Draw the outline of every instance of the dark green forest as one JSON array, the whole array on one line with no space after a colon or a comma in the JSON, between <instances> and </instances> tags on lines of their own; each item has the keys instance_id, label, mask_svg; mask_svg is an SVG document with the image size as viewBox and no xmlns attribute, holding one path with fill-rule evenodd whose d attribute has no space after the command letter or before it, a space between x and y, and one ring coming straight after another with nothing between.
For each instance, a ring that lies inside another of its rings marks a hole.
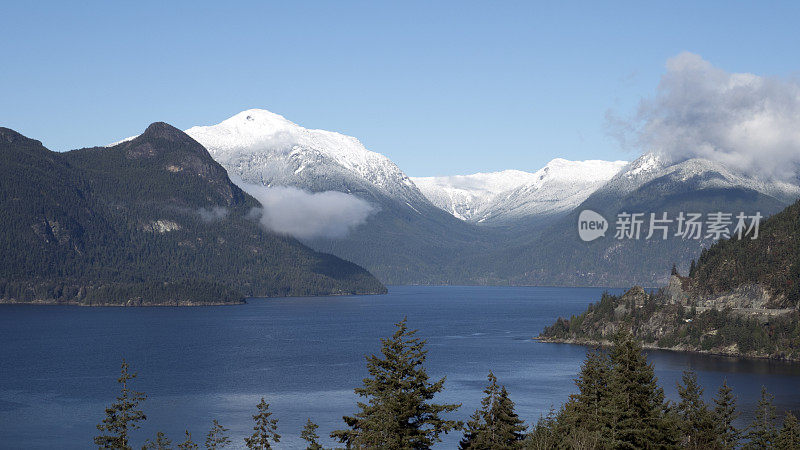
<instances>
[{"instance_id":1,"label":"dark green forest","mask_svg":"<svg viewBox=\"0 0 800 450\"><path fill-rule=\"evenodd\" d=\"M404 320L397 324L393 335L382 340L381 354L366 357L368 375L354 391L360 398L354 415L343 417L345 428L331 432L330 436L349 449L427 449L440 442L443 434L455 433L461 436L459 448L463 450L554 449L800 449L800 422L789 412L779 420L770 394L763 388L752 423L744 429L737 428L735 422L739 415L735 394L725 381L709 404L694 372L686 371L677 387L680 399L677 403L667 400L641 347L630 333L616 333L611 348L590 350L575 381L577 392L566 399L564 405L528 425L517 415L512 397L491 372L481 404L466 423L448 418L461 404L436 404L433 397L445 389L445 378L431 380L424 367L426 356L425 344ZM176 445L161 431L144 442L143 449L197 449L202 442L207 449L219 449L243 442L248 449L280 448L279 420L263 397L254 410L252 434L245 436L230 436L227 429L216 420L212 421L209 431L195 440L187 429ZM132 387L135 376L127 362L123 361L119 380L120 391L97 426L98 433L94 440L98 448L133 449L136 431L147 418L143 408L147 396ZM294 430L311 450L322 449L317 425L309 417L302 430Z\"/></svg>"},{"instance_id":2,"label":"dark green forest","mask_svg":"<svg viewBox=\"0 0 800 450\"><path fill-rule=\"evenodd\" d=\"M615 332L626 328L647 347L697 351L730 355L778 359L800 360L800 240L800 201L763 221L757 239L723 239L702 252L699 260L691 262L688 277L681 276L674 266L670 285L649 293L637 286L620 296L605 294L582 314L568 318L560 318L539 335L545 340L590 343L608 343Z\"/></svg>"},{"instance_id":3,"label":"dark green forest","mask_svg":"<svg viewBox=\"0 0 800 450\"><path fill-rule=\"evenodd\" d=\"M762 225L757 239L730 240L722 240L701 253L695 268L691 271L690 276L694 291L699 295L715 295L724 293L740 285L759 284L768 289L775 298L774 307L796 307L800 302L800 201L767 219Z\"/></svg>"},{"instance_id":4,"label":"dark green forest","mask_svg":"<svg viewBox=\"0 0 800 450\"><path fill-rule=\"evenodd\" d=\"M211 158L206 149L179 130L165 123L154 123L138 138L110 147L89 148L62 153L48 151L40 142L0 127L0 221L4 225L0 237L0 253L4 259L0 271L0 299L9 302L60 302L93 305L101 304L142 305L152 304L175 305L239 303L247 296L279 296L384 293L386 288L363 268L330 255L311 250L293 239L266 231L257 224L258 202L232 183L224 169Z\"/></svg>"}]
</instances>

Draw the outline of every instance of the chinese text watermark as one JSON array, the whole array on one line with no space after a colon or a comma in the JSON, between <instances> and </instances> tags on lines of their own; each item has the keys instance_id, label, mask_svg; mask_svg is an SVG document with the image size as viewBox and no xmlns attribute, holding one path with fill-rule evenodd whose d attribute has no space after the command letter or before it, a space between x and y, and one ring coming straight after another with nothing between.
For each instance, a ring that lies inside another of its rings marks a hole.
<instances>
[{"instance_id":1,"label":"chinese text watermark","mask_svg":"<svg viewBox=\"0 0 800 450\"><path fill-rule=\"evenodd\" d=\"M758 238L760 222L763 217L759 211L752 215L741 212L737 214L721 212L701 213L688 213L680 212L671 218L667 212L657 213L636 213L620 212L616 218L614 239L620 240L625 239L641 240L660 239L665 240L671 237L679 237L683 239L711 239L715 240L735 238L740 240L748 237L753 240ZM589 210L582 210L578 219L578 230L580 238L588 242L604 236L609 227L608 221L599 213Z\"/></svg>"}]
</instances>

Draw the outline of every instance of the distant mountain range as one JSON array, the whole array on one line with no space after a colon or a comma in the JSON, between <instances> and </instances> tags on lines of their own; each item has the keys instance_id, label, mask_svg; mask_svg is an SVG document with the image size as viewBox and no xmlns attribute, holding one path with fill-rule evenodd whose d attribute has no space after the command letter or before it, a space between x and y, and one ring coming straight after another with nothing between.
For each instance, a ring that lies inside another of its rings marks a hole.
<instances>
[{"instance_id":1,"label":"distant mountain range","mask_svg":"<svg viewBox=\"0 0 800 450\"><path fill-rule=\"evenodd\" d=\"M741 173L714 161L699 158L674 161L649 152L634 161L569 161L557 158L535 173L515 170L467 175L410 178L387 157L368 150L355 138L328 131L306 129L274 113L258 109L244 111L216 125L192 127L185 132L202 144L242 187L292 187L309 193L338 192L370 203L374 211L344 237L303 237L304 244L363 265L388 284L449 284L626 285L634 283L654 285L664 281L673 262L685 269L712 240L614 240L612 234L588 244L577 239L577 216L583 208L597 211L612 221L621 212L678 214L679 210L704 214L716 211L773 214L800 197L800 180L775 180L756 174Z\"/></svg>"},{"instance_id":2,"label":"distant mountain range","mask_svg":"<svg viewBox=\"0 0 800 450\"><path fill-rule=\"evenodd\" d=\"M484 224L508 224L532 218L545 218L559 215L569 212L615 175L628 162L622 161L611 162L598 160L582 161L570 161L558 158L551 161L543 168L533 173L515 170L467 175L411 178L434 205L465 221Z\"/></svg>"},{"instance_id":3,"label":"distant mountain range","mask_svg":"<svg viewBox=\"0 0 800 450\"><path fill-rule=\"evenodd\" d=\"M231 182L226 172L200 144L181 131L165 123L154 123L141 135L110 147L88 148L61 153L52 152L36 141L7 128L0 128L0 217L4 226L0 235L3 263L0 267L0 302L58 302L84 304L161 305L220 304L241 302L245 296L310 295L372 293L386 292L384 286L363 268L333 256L313 251L292 238L265 231L255 219L262 205Z\"/></svg>"},{"instance_id":4,"label":"distant mountain range","mask_svg":"<svg viewBox=\"0 0 800 450\"><path fill-rule=\"evenodd\" d=\"M652 212L659 217L665 213L674 220L680 212L701 214L705 218L709 213L720 212L770 215L781 210L800 196L799 184L736 172L719 163L704 159L690 159L672 163L653 153L647 153L629 164L570 213L543 231L541 238L494 257L513 283L528 284L543 280L556 284L623 286L634 284L653 286L665 283L669 276L669 268L674 262L682 270L688 270L689 262L715 241L702 232L701 239L684 239L674 236L675 224L669 239L646 239L644 234L638 239L614 239L614 223L619 213L641 213L648 220ZM606 237L587 243L577 237L578 212L587 209L601 213L613 227Z\"/></svg>"}]
</instances>

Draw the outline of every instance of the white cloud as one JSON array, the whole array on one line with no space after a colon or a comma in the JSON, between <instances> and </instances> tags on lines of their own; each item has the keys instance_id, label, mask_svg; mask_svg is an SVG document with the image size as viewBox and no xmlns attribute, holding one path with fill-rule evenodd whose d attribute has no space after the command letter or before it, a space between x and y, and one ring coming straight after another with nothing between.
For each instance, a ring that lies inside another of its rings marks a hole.
<instances>
[{"instance_id":1,"label":"white cloud","mask_svg":"<svg viewBox=\"0 0 800 450\"><path fill-rule=\"evenodd\" d=\"M203 221L208 223L213 222L224 219L229 213L228 209L224 207L215 206L210 208L200 208L197 212L200 217Z\"/></svg>"},{"instance_id":2,"label":"white cloud","mask_svg":"<svg viewBox=\"0 0 800 450\"><path fill-rule=\"evenodd\" d=\"M644 151L655 151L674 161L697 157L718 161L732 168L759 175L784 179L797 178L797 166L800 162L800 85L795 81L754 75L747 73L729 73L716 67L696 54L683 53L668 60L655 97L642 101L635 116L628 120L610 119L613 128L624 146L632 145Z\"/></svg>"},{"instance_id":3,"label":"white cloud","mask_svg":"<svg viewBox=\"0 0 800 450\"><path fill-rule=\"evenodd\" d=\"M343 238L354 228L364 222L376 209L368 202L353 195L335 191L315 193L292 187L267 187L239 182L238 185L261 203L262 209L257 212L261 224L270 230L303 239L320 238Z\"/></svg>"}]
</instances>

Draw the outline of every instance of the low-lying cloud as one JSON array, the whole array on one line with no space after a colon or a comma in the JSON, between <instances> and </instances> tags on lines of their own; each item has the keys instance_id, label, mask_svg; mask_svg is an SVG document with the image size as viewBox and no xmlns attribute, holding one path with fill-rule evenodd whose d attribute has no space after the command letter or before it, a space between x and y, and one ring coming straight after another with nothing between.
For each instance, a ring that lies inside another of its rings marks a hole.
<instances>
[{"instance_id":1,"label":"low-lying cloud","mask_svg":"<svg viewBox=\"0 0 800 450\"><path fill-rule=\"evenodd\" d=\"M797 166L800 161L800 85L796 81L743 73L729 73L716 67L696 54L683 53L668 60L655 97L642 101L634 117L620 120L609 114L611 128L624 146L633 146L640 150L656 152L675 162L696 157L710 159L745 172L784 179L797 178Z\"/></svg>"},{"instance_id":2,"label":"low-lying cloud","mask_svg":"<svg viewBox=\"0 0 800 450\"><path fill-rule=\"evenodd\" d=\"M215 206L210 208L200 208L197 212L200 217L204 222L209 223L224 219L229 213L228 209L224 207Z\"/></svg>"},{"instance_id":3,"label":"low-lying cloud","mask_svg":"<svg viewBox=\"0 0 800 450\"><path fill-rule=\"evenodd\" d=\"M368 202L353 195L335 191L315 193L292 187L267 187L253 184L239 183L240 187L259 201L263 207L255 212L259 217L260 223L268 229L279 233L286 234L302 239L325 238L342 238L348 235L354 228L363 223L376 209Z\"/></svg>"}]
</instances>

